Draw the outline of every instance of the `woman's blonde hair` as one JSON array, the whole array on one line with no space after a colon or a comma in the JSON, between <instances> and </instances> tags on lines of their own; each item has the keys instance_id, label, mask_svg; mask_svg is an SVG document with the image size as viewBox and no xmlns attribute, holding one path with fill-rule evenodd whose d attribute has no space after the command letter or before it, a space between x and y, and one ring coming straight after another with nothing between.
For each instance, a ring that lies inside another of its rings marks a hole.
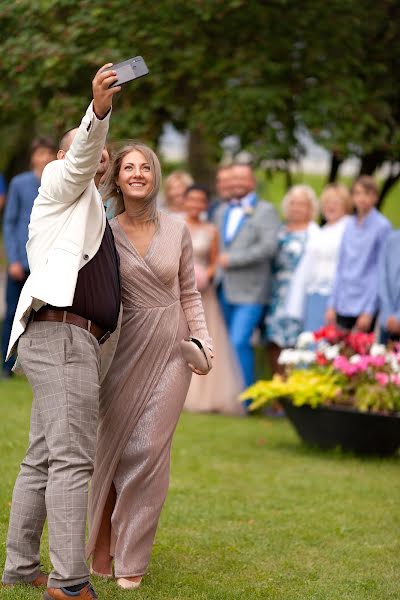
<instances>
[{"instance_id":1,"label":"woman's blonde hair","mask_svg":"<svg viewBox=\"0 0 400 600\"><path fill-rule=\"evenodd\" d=\"M298 184L291 187L288 191L284 197L282 201L281 208L283 214L286 219L287 217L290 202L293 197L299 194L302 194L306 196L310 204L311 211L311 219L309 220L314 220L318 219L320 210L319 209L319 204L316 195L314 191L310 186L303 184Z\"/></svg>"},{"instance_id":2,"label":"woman's blonde hair","mask_svg":"<svg viewBox=\"0 0 400 600\"><path fill-rule=\"evenodd\" d=\"M184 185L185 189L194 183L193 177L187 172L182 170L175 170L170 173L164 180L164 189L167 194L167 192L169 187L173 184L177 183L181 183Z\"/></svg>"},{"instance_id":3,"label":"woman's blonde hair","mask_svg":"<svg viewBox=\"0 0 400 600\"><path fill-rule=\"evenodd\" d=\"M321 204L329 197L334 197L339 199L342 203L346 214L352 214L354 207L351 196L349 188L345 185L340 183L332 183L325 186L321 194L320 198Z\"/></svg>"},{"instance_id":4,"label":"woman's blonde hair","mask_svg":"<svg viewBox=\"0 0 400 600\"><path fill-rule=\"evenodd\" d=\"M151 171L153 175L153 186L149 194L143 200L141 205L134 216L139 220L157 220L157 197L161 184L161 168L159 160L157 156L153 150L141 142L134 140L127 140L121 148L114 153L105 177L101 192L104 201L111 201L110 209L115 217L125 211L125 206L123 197L116 182L116 180L120 172L122 162L125 156L132 151L137 151L141 153L150 166Z\"/></svg>"}]
</instances>

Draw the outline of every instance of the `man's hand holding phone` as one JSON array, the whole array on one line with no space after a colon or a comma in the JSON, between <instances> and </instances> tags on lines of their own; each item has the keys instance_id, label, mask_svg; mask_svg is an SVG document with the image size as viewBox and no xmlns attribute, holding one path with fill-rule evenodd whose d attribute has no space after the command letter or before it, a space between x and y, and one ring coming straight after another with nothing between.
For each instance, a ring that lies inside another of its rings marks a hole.
<instances>
[{"instance_id":1,"label":"man's hand holding phone","mask_svg":"<svg viewBox=\"0 0 400 600\"><path fill-rule=\"evenodd\" d=\"M98 70L92 82L93 96L93 106L96 116L100 119L104 118L109 111L112 105L113 96L121 90L121 86L111 87L118 79L116 71L109 68L112 67L112 63L107 63Z\"/></svg>"}]
</instances>

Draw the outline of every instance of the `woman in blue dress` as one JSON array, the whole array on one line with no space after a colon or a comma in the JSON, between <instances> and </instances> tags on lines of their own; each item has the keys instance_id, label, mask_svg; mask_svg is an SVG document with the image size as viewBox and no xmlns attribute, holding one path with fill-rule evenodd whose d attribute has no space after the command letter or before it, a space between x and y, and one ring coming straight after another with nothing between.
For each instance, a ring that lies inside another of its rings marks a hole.
<instances>
[{"instance_id":1,"label":"woman in blue dress","mask_svg":"<svg viewBox=\"0 0 400 600\"><path fill-rule=\"evenodd\" d=\"M286 221L281 225L278 235L278 246L272 268L272 280L271 293L265 321L265 334L272 373L281 373L282 369L278 363L279 354L283 348L294 346L303 326L302 321L292 318L288 315L287 306L289 299L296 291L292 289L291 283L309 240L318 232L319 228L314 221L318 216L319 208L315 192L307 185L295 185L288 192L282 201L282 211Z\"/></svg>"}]
</instances>

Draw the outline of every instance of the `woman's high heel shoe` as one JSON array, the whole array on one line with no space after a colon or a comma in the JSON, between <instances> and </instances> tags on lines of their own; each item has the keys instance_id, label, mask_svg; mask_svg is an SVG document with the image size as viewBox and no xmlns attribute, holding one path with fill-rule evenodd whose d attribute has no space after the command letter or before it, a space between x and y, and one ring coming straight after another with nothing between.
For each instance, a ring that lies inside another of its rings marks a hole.
<instances>
[{"instance_id":1,"label":"woman's high heel shoe","mask_svg":"<svg viewBox=\"0 0 400 600\"><path fill-rule=\"evenodd\" d=\"M127 578L118 578L117 580L117 584L120 588L125 589L138 589L141 584L142 577L137 581L133 581Z\"/></svg>"}]
</instances>

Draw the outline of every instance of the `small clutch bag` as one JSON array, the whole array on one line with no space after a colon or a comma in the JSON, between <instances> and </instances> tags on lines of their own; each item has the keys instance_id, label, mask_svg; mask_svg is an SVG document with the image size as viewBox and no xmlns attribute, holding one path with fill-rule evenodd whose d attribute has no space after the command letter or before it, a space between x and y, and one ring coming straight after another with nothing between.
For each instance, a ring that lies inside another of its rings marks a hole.
<instances>
[{"instance_id":1,"label":"small clutch bag","mask_svg":"<svg viewBox=\"0 0 400 600\"><path fill-rule=\"evenodd\" d=\"M212 369L212 363L211 352L201 339L191 337L183 339L180 343L182 354L187 363L193 365L194 368L204 374L206 374Z\"/></svg>"}]
</instances>

